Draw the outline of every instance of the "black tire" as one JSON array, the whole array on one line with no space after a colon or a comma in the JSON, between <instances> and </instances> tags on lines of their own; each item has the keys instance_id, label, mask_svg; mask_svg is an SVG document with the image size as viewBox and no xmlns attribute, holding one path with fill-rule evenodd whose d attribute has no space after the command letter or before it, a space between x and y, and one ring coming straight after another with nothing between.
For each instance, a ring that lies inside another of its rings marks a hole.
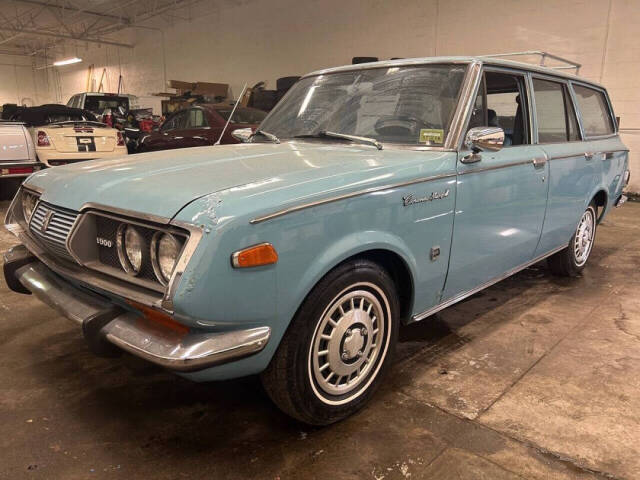
<instances>
[{"instance_id":1,"label":"black tire","mask_svg":"<svg viewBox=\"0 0 640 480\"><path fill-rule=\"evenodd\" d=\"M293 418L312 425L327 425L345 418L364 406L379 386L393 359L399 326L399 308L396 287L388 272L375 263L365 259L357 259L343 263L327 274L314 288L298 310L267 369L260 376L266 392L278 407ZM320 362L332 363L324 370L316 368ZM343 376L341 369L357 369L353 373ZM346 377L351 381L351 386L339 380ZM344 391L344 394L334 394L328 390ZM338 376L336 386L331 383L334 376ZM374 321L377 312L384 318ZM372 353L380 343L377 353Z\"/></svg>"},{"instance_id":2,"label":"black tire","mask_svg":"<svg viewBox=\"0 0 640 480\"><path fill-rule=\"evenodd\" d=\"M585 267L588 261L595 240L597 228L597 206L593 201L585 211L579 223L566 248L548 258L548 265L552 273L556 275L570 277L578 276ZM579 258L576 249L576 236L580 234L582 223L586 215L590 215L592 220L592 229L590 237L590 243L586 252L586 256Z\"/></svg>"}]
</instances>

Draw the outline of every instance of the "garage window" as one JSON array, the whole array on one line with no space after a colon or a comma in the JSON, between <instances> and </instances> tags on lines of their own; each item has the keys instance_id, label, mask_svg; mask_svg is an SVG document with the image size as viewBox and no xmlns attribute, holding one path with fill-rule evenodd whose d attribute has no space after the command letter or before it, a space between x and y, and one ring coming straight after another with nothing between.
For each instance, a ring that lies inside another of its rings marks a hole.
<instances>
[{"instance_id":1,"label":"garage window","mask_svg":"<svg viewBox=\"0 0 640 480\"><path fill-rule=\"evenodd\" d=\"M581 114L585 135L589 137L612 134L615 130L614 125L605 95L602 91L578 85L574 85L574 89L577 99L578 107Z\"/></svg>"}]
</instances>

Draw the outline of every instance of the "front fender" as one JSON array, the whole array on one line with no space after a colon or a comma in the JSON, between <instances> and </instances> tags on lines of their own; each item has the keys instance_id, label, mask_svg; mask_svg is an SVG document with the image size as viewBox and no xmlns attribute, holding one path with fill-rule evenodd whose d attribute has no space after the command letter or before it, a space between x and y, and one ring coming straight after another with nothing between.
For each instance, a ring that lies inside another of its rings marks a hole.
<instances>
[{"instance_id":1,"label":"front fender","mask_svg":"<svg viewBox=\"0 0 640 480\"><path fill-rule=\"evenodd\" d=\"M402 238L389 232L370 231L352 232L330 243L322 250L316 253L312 261L299 279L289 285L282 284L288 276L287 271L291 267L285 264L278 269L280 298L278 303L285 317L292 318L306 297L317 283L330 271L345 260L368 251L377 250L383 250L391 252L397 255L403 260L409 271L412 279L416 278L417 262L409 247ZM282 273L284 279L279 278Z\"/></svg>"}]
</instances>

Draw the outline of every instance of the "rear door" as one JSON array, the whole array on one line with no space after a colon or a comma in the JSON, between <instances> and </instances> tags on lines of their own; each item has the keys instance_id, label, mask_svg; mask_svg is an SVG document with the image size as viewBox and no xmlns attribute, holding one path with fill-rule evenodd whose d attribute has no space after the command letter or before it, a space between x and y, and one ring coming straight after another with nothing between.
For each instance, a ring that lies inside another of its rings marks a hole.
<instances>
[{"instance_id":1,"label":"rear door","mask_svg":"<svg viewBox=\"0 0 640 480\"><path fill-rule=\"evenodd\" d=\"M499 152L481 152L479 162L465 164L461 160L472 152L468 150L460 152L457 170L458 176L454 228L449 271L442 299L444 301L468 294L477 288L502 278L506 273L525 264L533 259L540 236L546 207L548 167L543 150L533 144L528 74L518 71L485 67L468 127L499 126L505 131L505 144Z\"/></svg>"},{"instance_id":2,"label":"rear door","mask_svg":"<svg viewBox=\"0 0 640 480\"><path fill-rule=\"evenodd\" d=\"M543 255L553 250L567 245L585 208L585 196L594 189L597 182L599 162L592 156L586 155L588 147L582 138L577 118L574 97L568 82L557 78L534 74L532 78L532 85L536 115L537 144L543 148L549 159L550 170L549 177L549 195L548 206L541 239L537 251L537 255Z\"/></svg>"},{"instance_id":3,"label":"rear door","mask_svg":"<svg viewBox=\"0 0 640 480\"><path fill-rule=\"evenodd\" d=\"M181 133L183 137L181 147L190 147L203 146L212 144L210 128L205 111L199 107L195 107L188 110L185 125L185 127Z\"/></svg>"},{"instance_id":4,"label":"rear door","mask_svg":"<svg viewBox=\"0 0 640 480\"><path fill-rule=\"evenodd\" d=\"M170 124L165 127L164 124L161 132L162 136L161 145L162 143L162 149L173 149L182 147L185 139L186 127L188 120L188 110L184 110L176 113L172 118Z\"/></svg>"}]
</instances>

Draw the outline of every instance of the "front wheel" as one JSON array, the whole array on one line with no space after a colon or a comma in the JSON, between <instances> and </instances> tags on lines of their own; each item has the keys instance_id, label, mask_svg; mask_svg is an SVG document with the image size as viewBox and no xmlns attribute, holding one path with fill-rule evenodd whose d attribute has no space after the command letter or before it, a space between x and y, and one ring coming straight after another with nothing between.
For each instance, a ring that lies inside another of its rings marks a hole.
<instances>
[{"instance_id":1,"label":"front wheel","mask_svg":"<svg viewBox=\"0 0 640 480\"><path fill-rule=\"evenodd\" d=\"M367 402L379 385L391 362L398 332L398 301L394 282L385 270L371 261L360 259L347 262L333 270L320 281L305 300L293 320L270 364L261 377L265 389L276 405L289 415L308 424L327 425L351 415Z\"/></svg>"},{"instance_id":2,"label":"front wheel","mask_svg":"<svg viewBox=\"0 0 640 480\"><path fill-rule=\"evenodd\" d=\"M548 261L548 265L553 273L562 276L577 276L584 268L589 258L595 239L597 223L596 205L592 202L583 214L573 235L569 243L568 247L550 257Z\"/></svg>"}]
</instances>

